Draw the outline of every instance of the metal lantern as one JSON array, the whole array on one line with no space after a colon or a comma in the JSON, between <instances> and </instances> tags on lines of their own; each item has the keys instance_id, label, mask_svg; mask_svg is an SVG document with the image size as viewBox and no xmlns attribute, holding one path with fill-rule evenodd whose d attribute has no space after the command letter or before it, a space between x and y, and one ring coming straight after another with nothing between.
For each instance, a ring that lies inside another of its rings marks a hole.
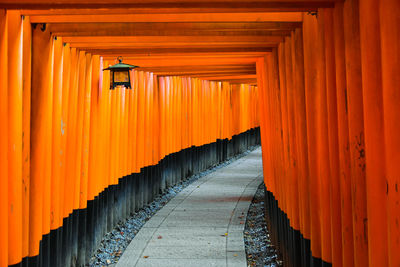
<instances>
[{"instance_id":1,"label":"metal lantern","mask_svg":"<svg viewBox=\"0 0 400 267\"><path fill-rule=\"evenodd\" d=\"M131 89L130 70L138 67L138 66L126 64L122 63L122 57L118 57L117 59L120 62L107 68L102 70L110 70L110 88L111 90L115 89L115 87L119 86L123 86L126 88Z\"/></svg>"}]
</instances>

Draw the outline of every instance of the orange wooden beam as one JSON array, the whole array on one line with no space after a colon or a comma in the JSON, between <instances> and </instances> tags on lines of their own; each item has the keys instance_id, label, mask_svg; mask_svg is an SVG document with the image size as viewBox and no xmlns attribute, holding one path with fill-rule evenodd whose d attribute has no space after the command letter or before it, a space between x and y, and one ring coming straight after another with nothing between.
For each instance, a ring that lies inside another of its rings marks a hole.
<instances>
[{"instance_id":1,"label":"orange wooden beam","mask_svg":"<svg viewBox=\"0 0 400 267\"><path fill-rule=\"evenodd\" d=\"M247 35L239 36L202 36L200 40L198 36L181 36L177 35L175 36L85 36L67 37L63 37L63 41L66 43L70 43L74 46L82 46L82 44L88 44L100 46L103 46L107 44L118 45L122 43L127 44L136 43L140 44L147 43L154 43L158 44L163 43L232 43L261 43L280 42L284 39L280 36L245 36Z\"/></svg>"},{"instance_id":2,"label":"orange wooden beam","mask_svg":"<svg viewBox=\"0 0 400 267\"><path fill-rule=\"evenodd\" d=\"M203 35L250 35L248 34L262 35L266 32L283 31L282 33L292 30L297 27L301 27L301 22L236 22L214 23L198 22L194 23L178 22L142 22L138 23L78 23L48 24L47 26L54 35L67 36L125 36L148 35L154 36L161 35L199 35L200 33Z\"/></svg>"},{"instance_id":3,"label":"orange wooden beam","mask_svg":"<svg viewBox=\"0 0 400 267\"><path fill-rule=\"evenodd\" d=\"M223 65L229 65L244 64L248 64L255 63L258 57L238 58L226 58L220 59L210 58L204 57L206 58L201 58L196 60L190 59L179 59L172 61L169 59L164 59L148 60L138 59L134 60L128 59L124 60L125 63L130 64L134 64L141 67L164 66L200 66Z\"/></svg>"},{"instance_id":4,"label":"orange wooden beam","mask_svg":"<svg viewBox=\"0 0 400 267\"><path fill-rule=\"evenodd\" d=\"M264 53L271 52L271 47L242 47L234 48L236 47L228 48L184 48L175 47L171 48L165 48L135 49L128 48L122 49L85 49L86 52L103 56L109 56L113 57L120 56L125 56L134 55L132 56L141 55L152 55L150 54L160 55L166 53L191 53L198 52L209 53L222 52L220 53L229 52L262 52Z\"/></svg>"},{"instance_id":5,"label":"orange wooden beam","mask_svg":"<svg viewBox=\"0 0 400 267\"><path fill-rule=\"evenodd\" d=\"M187 53L179 52L169 52L161 54L128 54L126 53L123 59L125 60L129 60L133 61L138 60L168 60L166 59L173 60L189 59L191 60L208 58L209 60L220 59L227 59L225 58L231 59L233 56L235 59L246 58L253 58L265 56L266 52L207 52L185 52ZM111 55L104 55L103 59L112 62L117 62L115 56Z\"/></svg>"},{"instance_id":6,"label":"orange wooden beam","mask_svg":"<svg viewBox=\"0 0 400 267\"><path fill-rule=\"evenodd\" d=\"M151 43L72 43L71 46L77 48L84 50L94 50L98 49L100 50L104 49L106 50L110 49L115 50L136 49L149 50L147 49L170 48L227 48L249 48L256 47L254 48L275 47L280 42L265 42L261 43L239 42L234 43L228 42L197 42L189 43L191 42L181 43L177 42L173 43L155 43L149 42Z\"/></svg>"},{"instance_id":7,"label":"orange wooden beam","mask_svg":"<svg viewBox=\"0 0 400 267\"><path fill-rule=\"evenodd\" d=\"M169 12L196 11L212 12L208 10L223 12L242 12L241 9L245 12L271 10L280 10L284 11L293 10L311 10L324 7L332 7L336 1L334 0L272 0L254 0L250 2L235 0L204 1L184 0L177 1L165 0L148 0L137 2L133 2L129 0L125 0L119 1L117 5L115 1L109 0L96 1L92 0L81 1L77 0L60 0L56 1L46 0L37 1L33 0L4 0L0 7L11 9L111 9L132 8L142 12L149 12L150 9L154 12Z\"/></svg>"},{"instance_id":8,"label":"orange wooden beam","mask_svg":"<svg viewBox=\"0 0 400 267\"><path fill-rule=\"evenodd\" d=\"M207 77L216 77L215 81L219 80L219 77L229 76L242 75L253 75L256 73L252 72L246 71L243 71L239 72L191 72L193 73L187 72L154 72L155 75L162 76L183 76L200 78Z\"/></svg>"},{"instance_id":9,"label":"orange wooden beam","mask_svg":"<svg viewBox=\"0 0 400 267\"><path fill-rule=\"evenodd\" d=\"M245 22L302 22L302 14L299 12L278 12L264 13L258 12L256 13L188 13L166 14L120 14L117 16L114 14L105 14L99 15L95 14L79 15L39 14L39 15L32 14L31 21L33 23L68 23L72 22L79 23L91 23L106 22L110 23L123 22L238 22L236 21Z\"/></svg>"},{"instance_id":10,"label":"orange wooden beam","mask_svg":"<svg viewBox=\"0 0 400 267\"><path fill-rule=\"evenodd\" d=\"M174 71L201 71L220 70L224 70L222 71L228 70L232 71L237 70L244 70L242 69L250 70L254 70L255 72L255 65L253 64L239 64L237 65L216 65L206 66L208 65L200 66L193 65L191 66L160 66L146 67L142 67L138 68L138 70L154 72L159 71L167 71L165 70Z\"/></svg>"},{"instance_id":11,"label":"orange wooden beam","mask_svg":"<svg viewBox=\"0 0 400 267\"><path fill-rule=\"evenodd\" d=\"M232 84L242 84L257 85L257 79L240 79L236 80L225 80L223 81L227 81Z\"/></svg>"},{"instance_id":12,"label":"orange wooden beam","mask_svg":"<svg viewBox=\"0 0 400 267\"><path fill-rule=\"evenodd\" d=\"M256 79L256 74L252 74L248 75L242 75L226 76L208 77L202 77L202 79L209 80L221 80L219 81L226 80L235 80L252 79Z\"/></svg>"},{"instance_id":13,"label":"orange wooden beam","mask_svg":"<svg viewBox=\"0 0 400 267\"><path fill-rule=\"evenodd\" d=\"M174 28L166 29L162 30L162 29L157 30L151 29L139 29L141 28L127 31L122 31L121 29L107 30L92 29L92 31L89 30L79 29L75 31L72 29L65 29L65 31L53 31L55 36L72 37L90 37L94 36L98 37L103 36L195 36L199 37L208 36L243 36L243 35L252 37L253 36L288 36L294 28L292 29L254 29L246 31L246 30L228 29L220 30L222 29L208 30L179 29Z\"/></svg>"}]
</instances>

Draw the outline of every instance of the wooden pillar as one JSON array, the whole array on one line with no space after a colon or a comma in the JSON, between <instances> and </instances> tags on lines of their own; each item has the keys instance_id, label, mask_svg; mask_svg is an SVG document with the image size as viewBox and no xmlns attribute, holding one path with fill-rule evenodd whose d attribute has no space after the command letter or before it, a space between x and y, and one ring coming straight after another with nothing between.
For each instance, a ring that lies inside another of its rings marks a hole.
<instances>
[{"instance_id":1,"label":"wooden pillar","mask_svg":"<svg viewBox=\"0 0 400 267\"><path fill-rule=\"evenodd\" d=\"M400 177L400 169L399 165L400 159L400 155L399 151L400 145L398 134L400 130L400 118L399 114L400 92L400 33L397 26L400 25L400 1L383 0L379 2L380 8L380 20L382 68L383 111L384 117L384 138L386 161L387 197L388 203L388 228L389 267L400 266L400 227L399 223L400 219L400 195L399 191Z\"/></svg>"},{"instance_id":2,"label":"wooden pillar","mask_svg":"<svg viewBox=\"0 0 400 267\"><path fill-rule=\"evenodd\" d=\"M119 179L121 175L121 161L122 157L121 152L122 152L121 145L122 142L121 137L121 114L122 90L124 90L121 86L117 86L114 90L115 90L116 104L115 111L114 115L116 120L115 137L115 162L113 174L113 185L117 185ZM115 223L117 222L116 220Z\"/></svg>"},{"instance_id":3,"label":"wooden pillar","mask_svg":"<svg viewBox=\"0 0 400 267\"><path fill-rule=\"evenodd\" d=\"M51 157L52 161L51 176L51 204L50 208L51 214L50 229L54 230L61 226L62 222L60 222L59 209L60 185L61 181L62 161L62 147L61 142L63 129L61 125L62 113L62 106L63 64L63 43L61 38L57 38L53 41L54 57L54 65L53 86L52 127L52 150Z\"/></svg>"},{"instance_id":4,"label":"wooden pillar","mask_svg":"<svg viewBox=\"0 0 400 267\"><path fill-rule=\"evenodd\" d=\"M22 80L22 65L23 61L22 52L22 19L19 11L7 11L8 25L8 86L8 157L8 212L8 264L11 265L21 262L22 258L22 122L23 87Z\"/></svg>"},{"instance_id":5,"label":"wooden pillar","mask_svg":"<svg viewBox=\"0 0 400 267\"><path fill-rule=\"evenodd\" d=\"M387 186L385 166L385 147L382 142L384 139L383 123L384 119L383 106L381 56L380 28L379 15L379 1L365 0L367 1L360 1L360 26L361 48L362 74L363 100L365 139L366 161L366 177L367 199L368 225L368 252L370 266L388 266L388 240L386 228L387 228L387 212L386 208L387 204Z\"/></svg>"},{"instance_id":6,"label":"wooden pillar","mask_svg":"<svg viewBox=\"0 0 400 267\"><path fill-rule=\"evenodd\" d=\"M289 141L288 145L289 157L289 169L286 175L288 189L289 189L288 193L285 197L287 198L288 203L288 208L287 212L291 219L291 225L295 230L299 230L299 215L298 213L299 207L297 206L299 202L298 199L298 175L297 156L296 133L296 128L295 126L296 122L295 118L294 101L294 89L292 49L292 37L286 37L285 40L286 83L287 113L288 133Z\"/></svg>"},{"instance_id":7,"label":"wooden pillar","mask_svg":"<svg viewBox=\"0 0 400 267\"><path fill-rule=\"evenodd\" d=\"M266 86L265 73L265 58L259 58L256 64L257 72L257 83L259 88L260 104L259 113L260 111L260 123L261 137L263 164L264 182L268 191L275 193L272 188L272 184L271 181L272 177L270 177L269 173L269 169L268 167L270 158L269 154L270 152L269 148L268 129L266 115L267 117L266 110L267 106L265 96L266 91L265 86Z\"/></svg>"},{"instance_id":8,"label":"wooden pillar","mask_svg":"<svg viewBox=\"0 0 400 267\"><path fill-rule=\"evenodd\" d=\"M354 263L356 267L360 266L368 266L368 224L366 198L365 145L364 142L365 138L364 129L363 106L361 61L360 42L359 15L359 0L349 0L344 3L343 13L345 49L347 92L349 136L349 144L351 168L351 184L352 192L354 251L355 260Z\"/></svg>"},{"instance_id":9,"label":"wooden pillar","mask_svg":"<svg viewBox=\"0 0 400 267\"><path fill-rule=\"evenodd\" d=\"M338 118L338 135L339 153L340 175L341 210L342 232L342 240L343 266L354 266L352 214L351 180L351 172L350 155L348 147L349 142L348 117L347 86L346 88L346 71L344 39L343 10L343 3L336 3L334 10L334 31L335 53L336 81L337 108Z\"/></svg>"},{"instance_id":10,"label":"wooden pillar","mask_svg":"<svg viewBox=\"0 0 400 267\"><path fill-rule=\"evenodd\" d=\"M138 98L137 103L138 107L137 116L138 116L137 123L137 152L138 170L143 167L144 163L144 148L145 150L144 143L144 124L144 108L145 110L144 101L144 96L145 98L144 91L144 73L141 71L139 71L139 77L137 95L138 93Z\"/></svg>"},{"instance_id":11,"label":"wooden pillar","mask_svg":"<svg viewBox=\"0 0 400 267\"><path fill-rule=\"evenodd\" d=\"M132 128L133 133L132 137L134 141L133 144L132 151L133 149L132 160L132 165L133 171L134 173L138 172L137 163L137 136L138 130L137 130L138 110L138 102L137 104L138 98L138 71L133 71L134 77L134 89L132 99L131 98L132 104L132 118L133 130Z\"/></svg>"},{"instance_id":12,"label":"wooden pillar","mask_svg":"<svg viewBox=\"0 0 400 267\"><path fill-rule=\"evenodd\" d=\"M318 172L318 162L319 158L318 153L318 147L316 141L318 138L318 104L317 100L318 86L318 81L316 76L318 72L317 68L315 51L317 50L316 43L317 43L318 29L317 19L311 15L304 15L303 20L303 34L304 56L305 90L306 112L308 151L308 157L310 181L310 196L311 240L311 247L312 255L317 258L322 258L321 243L321 217L320 182Z\"/></svg>"},{"instance_id":13,"label":"wooden pillar","mask_svg":"<svg viewBox=\"0 0 400 267\"><path fill-rule=\"evenodd\" d=\"M0 133L0 147L5 148L0 150L0 177L2 177L0 180L0 216L3 218L0 221L0 266L8 266L8 148L8 136L8 64L8 20L6 10L0 10L0 32L3 34L0 34L0 66L2 66L0 69L0 124L3 130Z\"/></svg>"},{"instance_id":14,"label":"wooden pillar","mask_svg":"<svg viewBox=\"0 0 400 267\"><path fill-rule=\"evenodd\" d=\"M342 255L342 240L341 213L340 190L340 173L338 145L338 120L336 88L335 59L333 23L333 9L325 9L321 12L324 12L325 56L326 80L327 117L328 127L329 155L330 188L330 205L332 252L332 262L333 266L343 266Z\"/></svg>"},{"instance_id":15,"label":"wooden pillar","mask_svg":"<svg viewBox=\"0 0 400 267\"><path fill-rule=\"evenodd\" d=\"M22 73L23 81L23 103L22 108L23 112L22 141L22 210L22 235L23 237L22 254L23 259L29 255L29 205L30 171L30 142L31 120L31 75L32 39L32 29L29 17L23 17L23 75Z\"/></svg>"},{"instance_id":16,"label":"wooden pillar","mask_svg":"<svg viewBox=\"0 0 400 267\"><path fill-rule=\"evenodd\" d=\"M32 53L32 93L31 132L31 173L30 196L29 229L29 256L32 257L39 255L39 243L44 232L49 230L50 226L49 224L50 208L44 210L44 206L50 207L49 203L45 203L49 198L49 191L45 190L50 181L45 181L51 175L46 175L50 168L49 163L45 161L51 159L48 154L51 147L51 133L49 133L51 123L52 105L52 88L51 84L52 74L51 70L52 66L52 56L51 39L49 31L39 25L33 30ZM48 218L47 222L44 218Z\"/></svg>"},{"instance_id":17,"label":"wooden pillar","mask_svg":"<svg viewBox=\"0 0 400 267\"><path fill-rule=\"evenodd\" d=\"M98 171L102 168L102 163L101 156L105 151L100 149L102 143L100 137L102 133L101 123L102 124L101 118L102 119L99 115L102 110L102 105L100 93L100 72L102 71L100 63L100 57L97 55L92 56L92 76L90 82L91 82L90 103L90 123L89 162L88 169L87 200L93 200L97 194L101 192L100 179L102 174Z\"/></svg>"},{"instance_id":18,"label":"wooden pillar","mask_svg":"<svg viewBox=\"0 0 400 267\"><path fill-rule=\"evenodd\" d=\"M292 51L293 65L294 73L293 71L294 87L294 100L296 120L296 139L298 158L297 164L299 169L299 199L301 203L302 219L302 226L301 231L305 239L310 239L310 209L309 186L308 158L307 147L307 132L305 96L304 71L303 40L303 33L301 27L295 30L293 37L293 42Z\"/></svg>"},{"instance_id":19,"label":"wooden pillar","mask_svg":"<svg viewBox=\"0 0 400 267\"><path fill-rule=\"evenodd\" d=\"M81 187L82 183L81 181L84 177L81 172L82 171L83 145L84 114L85 102L85 97L86 89L85 91L86 84L85 80L86 74L86 56L84 51L79 51L78 62L78 84L77 105L77 109L76 140L76 159L74 178L75 176L74 185L74 209L79 209L81 202Z\"/></svg>"},{"instance_id":20,"label":"wooden pillar","mask_svg":"<svg viewBox=\"0 0 400 267\"><path fill-rule=\"evenodd\" d=\"M60 222L62 222L62 219L68 216L65 207L65 194L67 194L65 184L66 186L67 151L68 119L68 102L70 81L71 65L71 50L69 45L63 45L63 63L62 82L63 80L62 89L62 105L61 120L61 132L62 130L61 139L61 160L62 164L61 164L60 191L60 197L59 195L60 203Z\"/></svg>"},{"instance_id":21,"label":"wooden pillar","mask_svg":"<svg viewBox=\"0 0 400 267\"><path fill-rule=\"evenodd\" d=\"M82 153L81 166L80 191L79 208L84 210L87 206L88 187L89 159L90 137L90 118L91 110L92 72L92 56L88 53L86 53L85 68L85 74L83 77L85 85L84 89L83 104L83 110L82 117L83 115L82 142Z\"/></svg>"},{"instance_id":22,"label":"wooden pillar","mask_svg":"<svg viewBox=\"0 0 400 267\"><path fill-rule=\"evenodd\" d=\"M317 117L318 122L317 129L318 165L318 172L320 183L320 196L321 201L320 205L321 213L321 230L322 252L322 259L326 262L332 262L331 239L330 196L330 182L329 161L330 163L329 154L328 131L328 123L326 87L325 50L324 22L325 18L323 9L318 9L318 28L317 45L314 57L317 65L317 88L316 95L318 108Z\"/></svg>"},{"instance_id":23,"label":"wooden pillar","mask_svg":"<svg viewBox=\"0 0 400 267\"><path fill-rule=\"evenodd\" d=\"M75 173L76 151L76 137L77 133L76 129L77 125L77 112L78 80L77 76L78 70L78 54L75 48L71 48L71 56L69 84L68 105L68 113L66 129L67 133L66 148L66 168L65 177L64 214L66 216L71 213L74 208L74 195Z\"/></svg>"}]
</instances>

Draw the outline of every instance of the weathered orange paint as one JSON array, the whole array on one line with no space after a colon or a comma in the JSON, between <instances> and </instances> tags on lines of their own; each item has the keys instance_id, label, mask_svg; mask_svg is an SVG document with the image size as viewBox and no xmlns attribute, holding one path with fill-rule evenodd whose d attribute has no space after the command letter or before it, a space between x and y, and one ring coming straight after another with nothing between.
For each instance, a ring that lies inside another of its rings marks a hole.
<instances>
[{"instance_id":1,"label":"weathered orange paint","mask_svg":"<svg viewBox=\"0 0 400 267\"><path fill-rule=\"evenodd\" d=\"M22 251L22 257L27 257L29 254L29 209L30 167L30 142L31 120L31 73L32 41L32 30L29 17L25 17L23 20L23 65L23 72L22 76L23 82L23 100L22 109L23 113L22 138L22 187L22 234L23 238Z\"/></svg>"},{"instance_id":2,"label":"weathered orange paint","mask_svg":"<svg viewBox=\"0 0 400 267\"><path fill-rule=\"evenodd\" d=\"M368 153L365 154L366 170L367 210L368 220L368 253L370 266L388 266L388 232L382 229L387 227L387 198L386 194L387 190L385 163L385 147L381 143L384 138L384 124L383 103L382 84L381 53L372 51L381 51L379 20L379 1L360 1L360 39L361 49L363 102L364 120L365 142L365 149Z\"/></svg>"},{"instance_id":3,"label":"weathered orange paint","mask_svg":"<svg viewBox=\"0 0 400 267\"><path fill-rule=\"evenodd\" d=\"M388 239L389 261L389 266L398 266L400 263L400 253L397 252L400 250L400 228L399 224L400 218L400 196L398 188L399 184L399 175L400 171L398 162L400 157L399 150L400 145L398 136L399 128L399 115L398 110L400 99L399 91L400 85L400 78L399 73L400 63L400 34L396 29L400 22L399 12L400 8L400 4L398 1L382 0L379 5L381 48L383 108L384 120L384 136L386 167L387 191L386 191L388 203L387 209L388 213Z\"/></svg>"},{"instance_id":4,"label":"weathered orange paint","mask_svg":"<svg viewBox=\"0 0 400 267\"><path fill-rule=\"evenodd\" d=\"M331 239L330 196L330 187L329 156L328 131L327 112L326 80L325 46L324 25L324 12L320 8L318 16L318 33L316 49L316 57L315 58L317 66L317 82L316 86L317 110L318 110L317 117L317 132L318 174L320 182L320 195L321 223L322 259L327 262L332 262Z\"/></svg>"},{"instance_id":5,"label":"weathered orange paint","mask_svg":"<svg viewBox=\"0 0 400 267\"><path fill-rule=\"evenodd\" d=\"M350 179L351 179L350 155L348 147L349 146L348 113L347 91L346 82L346 69L344 45L343 3L335 5L334 14L334 29L335 51L336 81L337 108L338 116L338 133L340 173L341 210L342 232L342 240L343 266L354 266L354 261L353 235L352 218L352 207Z\"/></svg>"},{"instance_id":6,"label":"weathered orange paint","mask_svg":"<svg viewBox=\"0 0 400 267\"><path fill-rule=\"evenodd\" d=\"M51 38L49 32L43 32L38 28L33 30L32 51L32 98L31 102L32 106L31 119L31 167L30 194L29 229L29 256L36 256L39 252L39 243L43 234L45 217L50 218L50 209L47 209L48 213L44 214L45 189L45 185L50 183L45 183L45 161L49 146L47 136L48 128L48 114L52 114L51 95L50 91L51 87L50 82L51 78L51 74L50 70L52 61L51 48ZM48 231L50 225L48 223Z\"/></svg>"},{"instance_id":7,"label":"weathered orange paint","mask_svg":"<svg viewBox=\"0 0 400 267\"><path fill-rule=\"evenodd\" d=\"M349 0L344 3L343 13L346 69L347 100L348 106L349 145L351 168L351 184L352 192L354 251L354 264L356 267L361 266L368 266L368 225L366 197L365 148L364 120L363 115L362 80L359 23L359 0Z\"/></svg>"},{"instance_id":8,"label":"weathered orange paint","mask_svg":"<svg viewBox=\"0 0 400 267\"><path fill-rule=\"evenodd\" d=\"M333 10L329 9L321 11L324 12L325 48L326 87L327 107L328 134L329 148L329 156L330 188L330 211L331 229L332 251L332 264L335 266L343 266L342 253L342 235L341 214L340 191L340 171L338 145L338 114L337 107L336 84L335 61L333 15Z\"/></svg>"}]
</instances>

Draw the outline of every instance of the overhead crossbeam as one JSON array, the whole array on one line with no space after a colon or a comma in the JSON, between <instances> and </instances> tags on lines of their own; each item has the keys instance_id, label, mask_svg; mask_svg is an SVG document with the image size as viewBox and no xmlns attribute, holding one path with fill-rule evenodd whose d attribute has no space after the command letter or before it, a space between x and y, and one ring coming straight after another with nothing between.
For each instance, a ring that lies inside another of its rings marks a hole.
<instances>
[{"instance_id":1,"label":"overhead crossbeam","mask_svg":"<svg viewBox=\"0 0 400 267\"><path fill-rule=\"evenodd\" d=\"M258 12L252 13L188 13L166 14L122 14L84 15L79 15L71 14L65 15L55 14L50 11L49 14L35 14L31 11L26 11L27 15L31 15L31 23L68 23L72 22L77 23L111 23L148 22L302 22L302 12L276 12L262 13Z\"/></svg>"},{"instance_id":2,"label":"overhead crossbeam","mask_svg":"<svg viewBox=\"0 0 400 267\"><path fill-rule=\"evenodd\" d=\"M38 1L32 0L3 0L0 7L11 9L101 9L134 9L138 12L149 13L155 12L162 13L181 13L182 11L199 12L213 12L217 11L222 12L243 12L266 11L288 11L292 10L301 11L305 11L320 8L332 7L337 0L257 0L246 1L238 0L197 1L193 0L179 0L175 1L169 0L145 0L139 1L121 0L117 3L112 0L102 0L98 1L92 0L86 0L82 1L76 0L42 0Z\"/></svg>"}]
</instances>

